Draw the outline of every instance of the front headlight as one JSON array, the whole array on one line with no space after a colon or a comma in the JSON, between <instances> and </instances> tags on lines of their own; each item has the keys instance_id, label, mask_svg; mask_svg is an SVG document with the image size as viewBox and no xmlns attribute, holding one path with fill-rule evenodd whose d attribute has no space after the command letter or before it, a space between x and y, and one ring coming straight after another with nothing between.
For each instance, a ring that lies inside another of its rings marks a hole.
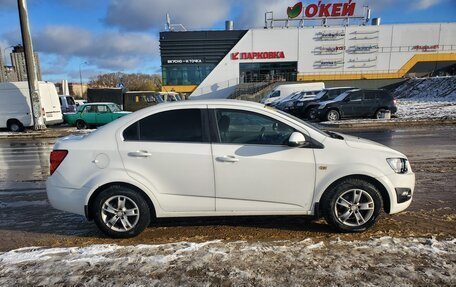
<instances>
[{"instance_id":1,"label":"front headlight","mask_svg":"<svg viewBox=\"0 0 456 287\"><path fill-rule=\"evenodd\" d=\"M324 104L319 104L321 105L317 108L320 109L324 109L326 105Z\"/></svg>"},{"instance_id":2,"label":"front headlight","mask_svg":"<svg viewBox=\"0 0 456 287\"><path fill-rule=\"evenodd\" d=\"M387 159L386 159L391 168L397 173L402 174L407 173L408 169L408 160L403 158L389 158Z\"/></svg>"},{"instance_id":3,"label":"front headlight","mask_svg":"<svg viewBox=\"0 0 456 287\"><path fill-rule=\"evenodd\" d=\"M292 102L288 102L287 104L286 102L286 107L291 107L295 104Z\"/></svg>"},{"instance_id":4,"label":"front headlight","mask_svg":"<svg viewBox=\"0 0 456 287\"><path fill-rule=\"evenodd\" d=\"M303 106L305 104L303 102L299 102L298 101L297 106Z\"/></svg>"}]
</instances>

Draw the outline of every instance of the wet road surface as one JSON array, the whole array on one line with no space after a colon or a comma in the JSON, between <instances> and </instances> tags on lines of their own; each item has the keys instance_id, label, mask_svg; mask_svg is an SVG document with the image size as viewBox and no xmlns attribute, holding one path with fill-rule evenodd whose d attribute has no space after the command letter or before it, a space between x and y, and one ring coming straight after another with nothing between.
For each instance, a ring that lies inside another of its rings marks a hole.
<instances>
[{"instance_id":1,"label":"wet road surface","mask_svg":"<svg viewBox=\"0 0 456 287\"><path fill-rule=\"evenodd\" d=\"M216 239L233 240L299 240L308 238L333 240L337 238L349 240L383 236L394 236L398 237L419 236L456 237L456 126L405 128L389 130L347 130L342 132L370 139L384 144L405 153L409 158L417 178L417 183L413 203L407 211L393 216L383 215L375 227L368 231L360 234L340 234L333 232L323 220L311 222L301 217L252 217L230 218L166 219L157 221L137 238L122 240L113 240L105 237L100 233L92 222L86 222L83 217L55 210L48 204L44 187L44 181L48 175L49 165L49 156L54 140L12 141L0 140L0 238L9 238L0 243L0 251L27 246L73 246L115 242L119 244L156 243L187 241L203 241Z\"/></svg>"}]
</instances>

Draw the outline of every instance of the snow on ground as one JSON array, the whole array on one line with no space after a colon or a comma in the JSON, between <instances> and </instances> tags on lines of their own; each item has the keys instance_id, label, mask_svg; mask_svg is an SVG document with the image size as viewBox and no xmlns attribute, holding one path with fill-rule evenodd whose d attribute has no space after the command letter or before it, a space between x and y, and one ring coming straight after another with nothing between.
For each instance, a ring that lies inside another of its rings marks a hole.
<instances>
[{"instance_id":1,"label":"snow on ground","mask_svg":"<svg viewBox=\"0 0 456 287\"><path fill-rule=\"evenodd\" d=\"M397 117L403 119L437 119L441 118L450 119L456 119L456 100L452 101L439 101L435 99L421 100L407 100L398 100L397 107L398 105L398 110L396 114Z\"/></svg>"},{"instance_id":2,"label":"snow on ground","mask_svg":"<svg viewBox=\"0 0 456 287\"><path fill-rule=\"evenodd\" d=\"M97 286L101 285L118 286L132 285L173 286L206 286L210 285L241 286L294 286L298 285L321 286L456 286L456 239L448 240L440 240L425 238L399 238L383 237L364 241L347 241L315 242L310 239L299 241L248 242L242 241L235 242L215 241L200 243L185 242L154 245L120 246L116 245L94 245L86 247L62 248L49 248L31 247L0 253L0 286L46 285L69 286Z\"/></svg>"}]
</instances>

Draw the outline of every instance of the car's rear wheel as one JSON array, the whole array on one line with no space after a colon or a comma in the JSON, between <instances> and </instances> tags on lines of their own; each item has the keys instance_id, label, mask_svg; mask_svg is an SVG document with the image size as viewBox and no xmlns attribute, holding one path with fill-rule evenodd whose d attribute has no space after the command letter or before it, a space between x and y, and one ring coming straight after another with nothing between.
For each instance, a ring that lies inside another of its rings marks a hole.
<instances>
[{"instance_id":1,"label":"car's rear wheel","mask_svg":"<svg viewBox=\"0 0 456 287\"><path fill-rule=\"evenodd\" d=\"M338 111L336 110L332 110L328 111L326 115L326 119L329 121L336 121L340 119L340 115Z\"/></svg>"},{"instance_id":2,"label":"car's rear wheel","mask_svg":"<svg viewBox=\"0 0 456 287\"><path fill-rule=\"evenodd\" d=\"M386 109L382 108L379 109L375 112L374 117L376 119L380 119L382 118L384 113L385 113Z\"/></svg>"},{"instance_id":3,"label":"car's rear wheel","mask_svg":"<svg viewBox=\"0 0 456 287\"><path fill-rule=\"evenodd\" d=\"M7 123L7 127L9 131L14 132L20 132L24 130L24 127L20 121L16 120L9 120Z\"/></svg>"},{"instance_id":4,"label":"car's rear wheel","mask_svg":"<svg viewBox=\"0 0 456 287\"><path fill-rule=\"evenodd\" d=\"M116 238L127 238L136 236L140 233L149 225L151 216L149 207L143 196L136 191L128 187L122 186L111 186L106 189L95 198L92 208L95 223L102 232L111 237Z\"/></svg>"},{"instance_id":5,"label":"car's rear wheel","mask_svg":"<svg viewBox=\"0 0 456 287\"><path fill-rule=\"evenodd\" d=\"M86 129L88 127L85 121L81 120L77 120L76 123L77 130L78 129Z\"/></svg>"},{"instance_id":6,"label":"car's rear wheel","mask_svg":"<svg viewBox=\"0 0 456 287\"><path fill-rule=\"evenodd\" d=\"M342 232L358 232L363 231L375 224L383 204L381 196L377 188L370 183L364 180L351 178L343 181L326 192L321 199L320 203L322 207L322 212L327 222L334 228Z\"/></svg>"}]
</instances>

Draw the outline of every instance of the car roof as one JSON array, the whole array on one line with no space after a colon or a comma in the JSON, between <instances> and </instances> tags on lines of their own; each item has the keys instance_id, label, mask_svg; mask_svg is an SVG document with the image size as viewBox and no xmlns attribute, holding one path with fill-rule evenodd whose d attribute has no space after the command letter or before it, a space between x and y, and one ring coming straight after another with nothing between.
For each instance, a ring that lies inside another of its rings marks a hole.
<instances>
[{"instance_id":1,"label":"car roof","mask_svg":"<svg viewBox=\"0 0 456 287\"><path fill-rule=\"evenodd\" d=\"M344 89L351 89L349 90L353 89L357 89L354 87L333 87L329 88L325 88L324 90L329 90Z\"/></svg>"},{"instance_id":2,"label":"car roof","mask_svg":"<svg viewBox=\"0 0 456 287\"><path fill-rule=\"evenodd\" d=\"M87 103L83 104L86 106L91 105L98 105L102 104L106 105L111 104L115 104L117 103L109 102L95 102L91 103Z\"/></svg>"}]
</instances>

